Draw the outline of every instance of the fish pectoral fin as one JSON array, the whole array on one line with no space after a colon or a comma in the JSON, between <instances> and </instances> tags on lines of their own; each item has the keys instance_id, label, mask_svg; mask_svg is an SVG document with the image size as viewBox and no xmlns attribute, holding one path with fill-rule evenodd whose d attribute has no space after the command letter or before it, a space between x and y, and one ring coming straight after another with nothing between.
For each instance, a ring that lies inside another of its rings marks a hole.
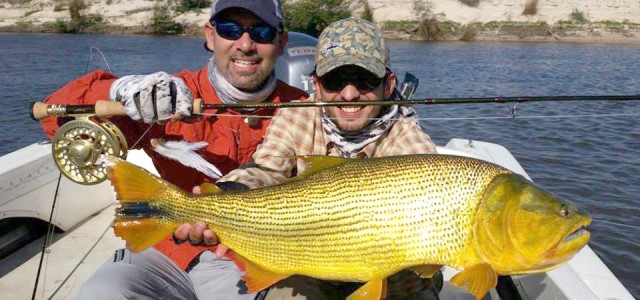
<instances>
[{"instance_id":1,"label":"fish pectoral fin","mask_svg":"<svg viewBox=\"0 0 640 300\"><path fill-rule=\"evenodd\" d=\"M237 258L244 266L246 274L242 278L247 288L250 293L257 293L292 275L289 274L279 274L268 271L261 268L245 258L235 253L235 258Z\"/></svg>"},{"instance_id":2,"label":"fish pectoral fin","mask_svg":"<svg viewBox=\"0 0 640 300\"><path fill-rule=\"evenodd\" d=\"M432 278L442 267L442 265L418 265L420 266L415 266L408 269L416 273L419 277L424 278Z\"/></svg>"},{"instance_id":3,"label":"fish pectoral fin","mask_svg":"<svg viewBox=\"0 0 640 300\"><path fill-rule=\"evenodd\" d=\"M383 296L386 297L387 285L387 278L381 279L375 279L368 282L361 287L353 293L347 297L347 300L377 300L382 299Z\"/></svg>"},{"instance_id":4,"label":"fish pectoral fin","mask_svg":"<svg viewBox=\"0 0 640 300\"><path fill-rule=\"evenodd\" d=\"M156 244L173 232L177 227L179 225L158 219L152 218L136 219L116 218L113 225L115 235L123 239L127 242L127 248L134 252L140 252Z\"/></svg>"},{"instance_id":5,"label":"fish pectoral fin","mask_svg":"<svg viewBox=\"0 0 640 300\"><path fill-rule=\"evenodd\" d=\"M205 182L200 185L201 194L203 195L212 194L218 194L223 192L223 190L217 187L215 184L207 182Z\"/></svg>"},{"instance_id":6,"label":"fish pectoral fin","mask_svg":"<svg viewBox=\"0 0 640 300\"><path fill-rule=\"evenodd\" d=\"M468 291L478 299L482 299L487 294L489 290L497 285L497 278L498 276L494 269L488 264L478 264L471 266L465 267L464 270L452 277L450 281L453 284L460 287L466 287Z\"/></svg>"}]
</instances>

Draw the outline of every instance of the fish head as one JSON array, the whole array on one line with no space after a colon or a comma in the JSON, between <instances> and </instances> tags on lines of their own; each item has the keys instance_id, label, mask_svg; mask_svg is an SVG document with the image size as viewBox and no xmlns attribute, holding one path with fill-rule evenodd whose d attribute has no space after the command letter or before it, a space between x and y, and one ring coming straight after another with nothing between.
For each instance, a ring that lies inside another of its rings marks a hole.
<instances>
[{"instance_id":1,"label":"fish head","mask_svg":"<svg viewBox=\"0 0 640 300\"><path fill-rule=\"evenodd\" d=\"M490 263L499 274L522 274L542 272L558 267L566 262L588 243L591 234L585 228L591 223L591 219L587 213L569 201L548 192L521 176L513 174L503 174L496 177L488 187L479 208L475 230L475 249L486 262Z\"/></svg>"}]
</instances>

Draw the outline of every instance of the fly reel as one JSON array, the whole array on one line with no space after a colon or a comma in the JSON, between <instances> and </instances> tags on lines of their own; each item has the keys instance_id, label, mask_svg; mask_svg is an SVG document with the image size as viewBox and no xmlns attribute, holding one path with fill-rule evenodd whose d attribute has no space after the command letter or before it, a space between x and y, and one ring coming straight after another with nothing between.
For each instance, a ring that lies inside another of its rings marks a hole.
<instances>
[{"instance_id":1,"label":"fly reel","mask_svg":"<svg viewBox=\"0 0 640 300\"><path fill-rule=\"evenodd\" d=\"M99 158L103 155L116 156L125 160L128 149L126 139L121 131L112 123L108 121L98 122L93 120L90 115L82 115L76 119L66 123L59 128L54 137L52 143L52 151L54 160L59 169L66 177L75 182L85 185L92 185L97 184L107 179L106 167L103 162Z\"/></svg>"}]
</instances>

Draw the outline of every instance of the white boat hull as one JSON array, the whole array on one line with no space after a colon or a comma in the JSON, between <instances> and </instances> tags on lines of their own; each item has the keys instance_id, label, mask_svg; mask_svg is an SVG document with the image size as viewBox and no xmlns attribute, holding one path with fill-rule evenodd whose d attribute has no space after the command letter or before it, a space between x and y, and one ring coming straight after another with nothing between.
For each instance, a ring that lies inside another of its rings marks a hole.
<instances>
[{"instance_id":1,"label":"white boat hull","mask_svg":"<svg viewBox=\"0 0 640 300\"><path fill-rule=\"evenodd\" d=\"M45 272L41 276L37 298L69 299L74 296L84 281L101 265L112 256L114 250L124 247L124 242L114 236L110 226L113 219L114 195L107 182L97 186L81 186L64 179L60 189L58 211L54 215L54 224L64 230L70 229L82 220L87 220L72 230L63 238L51 246L47 255ZM632 296L596 254L587 246L565 265L555 270L546 273L523 276L511 276L522 299L608 299L633 300ZM0 182L4 188L0 191L0 219L9 216L31 217L46 220L50 212L58 172L51 160L49 146L34 144L23 149L26 153L13 153L1 158L0 162L17 162L10 168L4 168L0 174ZM499 164L528 178L527 174L507 149L497 144L453 138L446 146L437 149L441 153L469 156ZM6 299L25 299L31 297L40 257L36 256L0 279L0 289ZM441 299L475 299L464 290L445 282L445 286L441 294ZM130 151L129 160L155 172L149 158L141 151ZM449 279L458 271L451 268L444 268L445 281ZM492 299L500 299L493 290L488 297ZM20 166L18 162L26 157L32 159ZM17 197L9 199L13 194Z\"/></svg>"}]
</instances>

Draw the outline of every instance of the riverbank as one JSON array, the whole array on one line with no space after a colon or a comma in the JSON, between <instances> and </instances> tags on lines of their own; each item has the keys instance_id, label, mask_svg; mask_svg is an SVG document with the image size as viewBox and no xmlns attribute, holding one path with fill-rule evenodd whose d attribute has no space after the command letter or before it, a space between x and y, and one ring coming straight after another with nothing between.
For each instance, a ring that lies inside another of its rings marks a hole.
<instances>
[{"instance_id":1,"label":"riverbank","mask_svg":"<svg viewBox=\"0 0 640 300\"><path fill-rule=\"evenodd\" d=\"M612 0L548 0L540 3L536 0L507 1L497 0L358 0L352 7L353 15L358 16L363 12L366 2L373 19L384 32L386 38L393 39L433 41L538 41L559 42L626 43L640 44L640 1ZM24 32L110 34L161 34L202 35L202 25L208 20L209 12L208 8L178 12L169 5L162 2L142 0L97 0L89 2L80 1L83 5L73 19L69 3L49 0L0 0L0 32Z\"/></svg>"},{"instance_id":2,"label":"riverbank","mask_svg":"<svg viewBox=\"0 0 640 300\"><path fill-rule=\"evenodd\" d=\"M505 22L476 23L465 25L448 22L437 23L438 29L430 32L421 28L417 21L411 22L389 22L380 26L386 39L398 40L431 41L460 41L464 42L481 41L530 42L612 43L640 44L640 24L610 23L587 23L583 24L559 23L550 25L545 23ZM92 34L110 34L151 35L155 34L152 28L143 25L133 26L127 26L108 24L92 24L75 33ZM0 27L0 32L27 33L68 33L68 24L64 21L42 24L22 23L8 26ZM189 36L200 36L202 32L202 25L188 24L182 27L182 32L173 34Z\"/></svg>"}]
</instances>

